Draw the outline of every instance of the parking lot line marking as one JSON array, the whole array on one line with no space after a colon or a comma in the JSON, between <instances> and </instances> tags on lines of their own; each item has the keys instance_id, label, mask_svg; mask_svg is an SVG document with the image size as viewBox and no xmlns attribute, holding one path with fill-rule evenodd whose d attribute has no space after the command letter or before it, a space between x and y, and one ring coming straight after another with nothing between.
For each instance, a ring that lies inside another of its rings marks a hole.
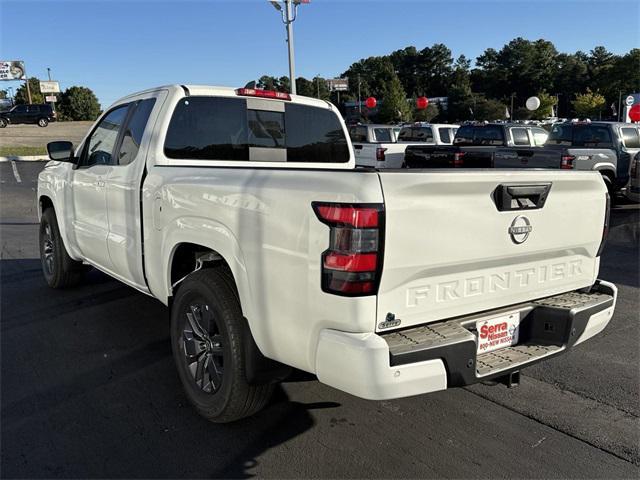
<instances>
[{"instance_id":1,"label":"parking lot line marking","mask_svg":"<svg viewBox=\"0 0 640 480\"><path fill-rule=\"evenodd\" d=\"M17 166L16 162L12 160L11 162L12 168L14 175L15 178L18 183L21 183L21 179Z\"/></svg>"},{"instance_id":2,"label":"parking lot line marking","mask_svg":"<svg viewBox=\"0 0 640 480\"><path fill-rule=\"evenodd\" d=\"M12 160L11 163L14 175L15 178L18 183L21 183L21 178L17 168L16 162Z\"/></svg>"}]
</instances>

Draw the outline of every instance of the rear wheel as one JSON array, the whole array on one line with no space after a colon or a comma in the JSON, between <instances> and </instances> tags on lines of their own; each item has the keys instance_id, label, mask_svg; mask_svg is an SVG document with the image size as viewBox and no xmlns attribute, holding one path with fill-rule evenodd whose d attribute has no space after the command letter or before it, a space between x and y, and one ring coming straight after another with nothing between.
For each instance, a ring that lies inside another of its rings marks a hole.
<instances>
[{"instance_id":1,"label":"rear wheel","mask_svg":"<svg viewBox=\"0 0 640 480\"><path fill-rule=\"evenodd\" d=\"M2 118L0 118L0 128L4 128L6 127L8 123L6 119Z\"/></svg>"},{"instance_id":2,"label":"rear wheel","mask_svg":"<svg viewBox=\"0 0 640 480\"><path fill-rule=\"evenodd\" d=\"M613 178L609 175L603 173L602 176L610 198L611 204L614 204L615 200L615 186Z\"/></svg>"},{"instance_id":3,"label":"rear wheel","mask_svg":"<svg viewBox=\"0 0 640 480\"><path fill-rule=\"evenodd\" d=\"M215 268L201 270L190 275L181 284L172 306L171 319L171 337L173 353L180 379L188 398L202 416L215 423L226 423L250 416L262 409L269 399L273 390L274 385L250 385L246 380L243 317L237 296L225 272Z\"/></svg>"},{"instance_id":4,"label":"rear wheel","mask_svg":"<svg viewBox=\"0 0 640 480\"><path fill-rule=\"evenodd\" d=\"M40 223L39 236L40 255L43 273L46 281L49 286L56 289L69 287L77 285L81 280L86 270L82 263L72 259L68 254L61 238L57 222L57 218L55 212L52 208L48 208L43 212Z\"/></svg>"},{"instance_id":5,"label":"rear wheel","mask_svg":"<svg viewBox=\"0 0 640 480\"><path fill-rule=\"evenodd\" d=\"M39 118L37 124L41 127L47 127L48 123L49 123L48 119L44 118Z\"/></svg>"}]
</instances>

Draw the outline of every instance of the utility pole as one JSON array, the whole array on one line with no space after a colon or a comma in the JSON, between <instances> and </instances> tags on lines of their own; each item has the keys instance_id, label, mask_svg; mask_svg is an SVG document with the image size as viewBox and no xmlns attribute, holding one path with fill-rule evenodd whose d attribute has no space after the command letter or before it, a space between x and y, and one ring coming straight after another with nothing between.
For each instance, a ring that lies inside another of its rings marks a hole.
<instances>
[{"instance_id":1,"label":"utility pole","mask_svg":"<svg viewBox=\"0 0 640 480\"><path fill-rule=\"evenodd\" d=\"M48 80L51 81L51 74L50 72L51 70L48 66L47 68ZM52 110L55 114L55 102L51 102L50 101Z\"/></svg>"},{"instance_id":2,"label":"utility pole","mask_svg":"<svg viewBox=\"0 0 640 480\"><path fill-rule=\"evenodd\" d=\"M26 87L28 100L28 104L30 104L32 103L32 99L31 94L29 83L29 78L26 71L26 66L25 68L24 73L26 80Z\"/></svg>"},{"instance_id":3,"label":"utility pole","mask_svg":"<svg viewBox=\"0 0 640 480\"><path fill-rule=\"evenodd\" d=\"M360 114L362 113L361 102L361 88L360 75L359 72L357 76L358 84L358 109Z\"/></svg>"},{"instance_id":4,"label":"utility pole","mask_svg":"<svg viewBox=\"0 0 640 480\"><path fill-rule=\"evenodd\" d=\"M317 88L317 98L320 99L320 74L317 74L316 78Z\"/></svg>"},{"instance_id":5,"label":"utility pole","mask_svg":"<svg viewBox=\"0 0 640 480\"><path fill-rule=\"evenodd\" d=\"M512 93L511 96L511 109L510 113L511 119L509 120L513 121L515 120L514 115L514 97L516 96L515 93Z\"/></svg>"},{"instance_id":6,"label":"utility pole","mask_svg":"<svg viewBox=\"0 0 640 480\"><path fill-rule=\"evenodd\" d=\"M297 17L297 8L302 3L309 3L309 0L270 0L270 2L276 10L280 12L282 16L282 20L286 27L287 35L288 52L290 87L291 94L296 94L295 69L294 47L293 30L293 23ZM281 5L281 1L284 3L284 10Z\"/></svg>"},{"instance_id":7,"label":"utility pole","mask_svg":"<svg viewBox=\"0 0 640 480\"><path fill-rule=\"evenodd\" d=\"M617 116L617 121L620 122L621 118L621 111L622 103L621 105L622 100L621 99L622 95L622 91L620 89L619 94L619 98Z\"/></svg>"}]
</instances>

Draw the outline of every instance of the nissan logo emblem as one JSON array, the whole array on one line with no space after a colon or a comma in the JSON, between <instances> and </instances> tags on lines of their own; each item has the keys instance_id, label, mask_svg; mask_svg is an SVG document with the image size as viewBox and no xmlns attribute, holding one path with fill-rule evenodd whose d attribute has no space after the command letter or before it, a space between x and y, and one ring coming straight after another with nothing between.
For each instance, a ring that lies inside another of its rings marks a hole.
<instances>
[{"instance_id":1,"label":"nissan logo emblem","mask_svg":"<svg viewBox=\"0 0 640 480\"><path fill-rule=\"evenodd\" d=\"M512 222L508 230L508 232L513 242L517 244L521 244L526 241L529 235L532 230L532 227L528 218L524 216L517 216Z\"/></svg>"}]
</instances>

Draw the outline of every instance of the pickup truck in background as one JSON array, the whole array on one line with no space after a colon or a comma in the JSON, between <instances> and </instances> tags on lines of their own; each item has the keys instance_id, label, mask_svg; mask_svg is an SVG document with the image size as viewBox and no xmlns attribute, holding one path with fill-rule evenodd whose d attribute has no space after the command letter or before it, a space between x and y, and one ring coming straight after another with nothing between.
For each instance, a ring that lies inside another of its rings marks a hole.
<instances>
[{"instance_id":1,"label":"pickup truck in background","mask_svg":"<svg viewBox=\"0 0 640 480\"><path fill-rule=\"evenodd\" d=\"M557 169L560 165L560 158L558 152L546 152L542 148L548 136L548 132L541 127L511 123L469 123L461 126L457 131L452 146L412 145L405 150L404 165L408 168L483 168L504 167L508 168L523 167L543 167L548 168L552 164L557 163Z\"/></svg>"},{"instance_id":2,"label":"pickup truck in background","mask_svg":"<svg viewBox=\"0 0 640 480\"><path fill-rule=\"evenodd\" d=\"M628 184L632 160L640 151L640 128L638 124L614 122L573 122L554 123L544 149L547 152L555 152L561 159L561 168L579 170L594 170L601 173L609 191L612 196Z\"/></svg>"},{"instance_id":3,"label":"pickup truck in background","mask_svg":"<svg viewBox=\"0 0 640 480\"><path fill-rule=\"evenodd\" d=\"M168 306L170 313L170 339L177 372L188 399L203 416L214 422L228 422L254 414L266 404L276 384L294 368L315 374L321 382L362 398L381 400L417 395L489 380L515 385L521 368L560 355L602 331L613 316L617 287L597 277L608 224L607 192L598 172L467 170L386 170L358 169L344 122L334 106L321 100L257 89L170 85L127 96L106 109L77 148L63 141L48 144L51 159L38 178L39 245L44 280L53 288L69 288L79 283L90 265Z\"/></svg>"},{"instance_id":4,"label":"pickup truck in background","mask_svg":"<svg viewBox=\"0 0 640 480\"><path fill-rule=\"evenodd\" d=\"M361 125L353 127L349 130L356 157L356 165L360 166L380 168L401 168L404 162L405 149L411 145L450 145L459 125L435 124L418 122L397 127L386 125ZM380 137L377 132L382 129L394 129L394 140L390 143L379 142ZM395 133L395 129L399 129L399 133ZM366 138L367 143L363 143Z\"/></svg>"}]
</instances>

